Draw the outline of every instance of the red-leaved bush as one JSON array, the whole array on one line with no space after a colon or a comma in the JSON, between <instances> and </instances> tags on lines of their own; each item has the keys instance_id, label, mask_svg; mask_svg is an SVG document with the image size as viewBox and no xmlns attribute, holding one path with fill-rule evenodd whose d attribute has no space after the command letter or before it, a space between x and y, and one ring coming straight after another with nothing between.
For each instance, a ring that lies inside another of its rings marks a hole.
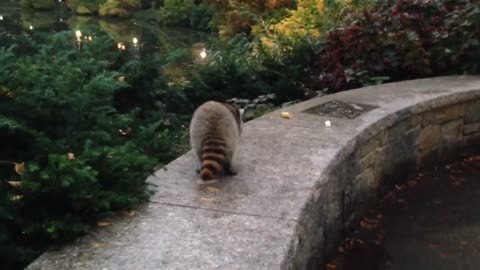
<instances>
[{"instance_id":1,"label":"red-leaved bush","mask_svg":"<svg viewBox=\"0 0 480 270\"><path fill-rule=\"evenodd\" d=\"M453 74L478 73L480 69L480 1L476 0L397 0L392 2L380 4L369 10L365 10L360 17L353 19L350 25L329 32L324 43L316 57L315 64L312 69L310 87L320 90L334 92L386 81L396 81L424 77Z\"/></svg>"}]
</instances>

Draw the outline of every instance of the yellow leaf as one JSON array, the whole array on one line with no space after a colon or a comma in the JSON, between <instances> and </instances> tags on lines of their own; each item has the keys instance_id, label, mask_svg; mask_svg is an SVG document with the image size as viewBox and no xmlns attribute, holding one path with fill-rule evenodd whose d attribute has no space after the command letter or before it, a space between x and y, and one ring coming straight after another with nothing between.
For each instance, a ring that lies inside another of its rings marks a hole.
<instances>
[{"instance_id":1,"label":"yellow leaf","mask_svg":"<svg viewBox=\"0 0 480 270\"><path fill-rule=\"evenodd\" d=\"M215 198L205 197L201 197L200 200L201 202L208 203L212 203L216 201L216 200Z\"/></svg>"},{"instance_id":2,"label":"yellow leaf","mask_svg":"<svg viewBox=\"0 0 480 270\"><path fill-rule=\"evenodd\" d=\"M75 157L74 153L67 153L67 159L70 160L74 160L75 158Z\"/></svg>"},{"instance_id":3,"label":"yellow leaf","mask_svg":"<svg viewBox=\"0 0 480 270\"><path fill-rule=\"evenodd\" d=\"M21 182L19 181L8 181L8 184L12 186L13 187L17 187L21 185Z\"/></svg>"},{"instance_id":4,"label":"yellow leaf","mask_svg":"<svg viewBox=\"0 0 480 270\"><path fill-rule=\"evenodd\" d=\"M106 227L111 225L111 222L104 220L102 221L98 221L97 224L98 227Z\"/></svg>"},{"instance_id":5,"label":"yellow leaf","mask_svg":"<svg viewBox=\"0 0 480 270\"><path fill-rule=\"evenodd\" d=\"M15 170L17 174L22 175L24 172L26 168L25 163L23 162L21 163L15 163Z\"/></svg>"},{"instance_id":6,"label":"yellow leaf","mask_svg":"<svg viewBox=\"0 0 480 270\"><path fill-rule=\"evenodd\" d=\"M104 243L94 242L91 244L96 248L102 248L106 245Z\"/></svg>"},{"instance_id":7,"label":"yellow leaf","mask_svg":"<svg viewBox=\"0 0 480 270\"><path fill-rule=\"evenodd\" d=\"M291 116L289 112L282 112L281 114L282 118L289 119L291 119Z\"/></svg>"}]
</instances>

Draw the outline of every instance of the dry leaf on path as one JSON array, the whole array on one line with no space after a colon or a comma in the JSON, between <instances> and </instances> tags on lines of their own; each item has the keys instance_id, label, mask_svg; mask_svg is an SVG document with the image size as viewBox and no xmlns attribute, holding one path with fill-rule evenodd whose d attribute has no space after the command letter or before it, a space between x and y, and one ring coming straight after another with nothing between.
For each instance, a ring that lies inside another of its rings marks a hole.
<instances>
[{"instance_id":1,"label":"dry leaf on path","mask_svg":"<svg viewBox=\"0 0 480 270\"><path fill-rule=\"evenodd\" d=\"M98 221L97 224L98 227L103 227L110 226L112 223L110 221L102 220L103 221Z\"/></svg>"},{"instance_id":2,"label":"dry leaf on path","mask_svg":"<svg viewBox=\"0 0 480 270\"><path fill-rule=\"evenodd\" d=\"M26 166L24 162L20 163L15 163L15 172L20 175L22 175L26 169Z\"/></svg>"},{"instance_id":3,"label":"dry leaf on path","mask_svg":"<svg viewBox=\"0 0 480 270\"><path fill-rule=\"evenodd\" d=\"M68 154L67 152L67 159L70 160L74 160L75 158L75 157L74 153L69 152Z\"/></svg>"},{"instance_id":4,"label":"dry leaf on path","mask_svg":"<svg viewBox=\"0 0 480 270\"><path fill-rule=\"evenodd\" d=\"M13 187L17 187L21 185L21 182L19 181L8 181L8 184L12 186Z\"/></svg>"},{"instance_id":5,"label":"dry leaf on path","mask_svg":"<svg viewBox=\"0 0 480 270\"><path fill-rule=\"evenodd\" d=\"M216 201L216 200L215 198L207 197L201 197L200 200L201 202L208 203L212 203Z\"/></svg>"},{"instance_id":6,"label":"dry leaf on path","mask_svg":"<svg viewBox=\"0 0 480 270\"><path fill-rule=\"evenodd\" d=\"M281 114L282 118L287 119L291 119L291 114L288 112L282 112Z\"/></svg>"}]
</instances>

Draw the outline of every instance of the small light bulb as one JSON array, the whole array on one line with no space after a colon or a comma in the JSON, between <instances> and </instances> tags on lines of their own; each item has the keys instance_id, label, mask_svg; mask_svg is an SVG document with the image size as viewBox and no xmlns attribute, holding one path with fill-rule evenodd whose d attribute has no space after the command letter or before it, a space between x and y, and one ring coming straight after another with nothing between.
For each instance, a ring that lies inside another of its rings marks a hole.
<instances>
[{"instance_id":1,"label":"small light bulb","mask_svg":"<svg viewBox=\"0 0 480 270\"><path fill-rule=\"evenodd\" d=\"M88 40L92 41L92 37L90 36L89 35Z\"/></svg>"},{"instance_id":2,"label":"small light bulb","mask_svg":"<svg viewBox=\"0 0 480 270\"><path fill-rule=\"evenodd\" d=\"M207 55L205 48L204 48L200 54L200 56L203 60L204 59L208 56Z\"/></svg>"},{"instance_id":3,"label":"small light bulb","mask_svg":"<svg viewBox=\"0 0 480 270\"><path fill-rule=\"evenodd\" d=\"M326 122L325 120L325 125L326 127L330 127L331 125L331 121L327 120Z\"/></svg>"},{"instance_id":4,"label":"small light bulb","mask_svg":"<svg viewBox=\"0 0 480 270\"><path fill-rule=\"evenodd\" d=\"M0 15L0 20L3 20L3 16Z\"/></svg>"},{"instance_id":5,"label":"small light bulb","mask_svg":"<svg viewBox=\"0 0 480 270\"><path fill-rule=\"evenodd\" d=\"M30 30L33 30L33 26L31 24L29 27Z\"/></svg>"},{"instance_id":6,"label":"small light bulb","mask_svg":"<svg viewBox=\"0 0 480 270\"><path fill-rule=\"evenodd\" d=\"M122 43L120 42L118 43L117 44L117 48L120 49L122 48Z\"/></svg>"},{"instance_id":7,"label":"small light bulb","mask_svg":"<svg viewBox=\"0 0 480 270\"><path fill-rule=\"evenodd\" d=\"M125 45L123 45L121 46L122 50L125 50Z\"/></svg>"},{"instance_id":8,"label":"small light bulb","mask_svg":"<svg viewBox=\"0 0 480 270\"><path fill-rule=\"evenodd\" d=\"M133 39L133 43L136 44L138 43L138 40L135 36Z\"/></svg>"}]
</instances>

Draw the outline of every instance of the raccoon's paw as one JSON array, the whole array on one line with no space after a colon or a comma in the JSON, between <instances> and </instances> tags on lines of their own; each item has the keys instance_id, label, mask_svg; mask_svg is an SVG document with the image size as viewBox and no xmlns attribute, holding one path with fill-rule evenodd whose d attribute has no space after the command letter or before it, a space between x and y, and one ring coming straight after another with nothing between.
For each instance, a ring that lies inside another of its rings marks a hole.
<instances>
[{"instance_id":1,"label":"raccoon's paw","mask_svg":"<svg viewBox=\"0 0 480 270\"><path fill-rule=\"evenodd\" d=\"M238 171L234 168L231 166L227 168L225 174L229 176L233 176L238 174Z\"/></svg>"}]
</instances>

